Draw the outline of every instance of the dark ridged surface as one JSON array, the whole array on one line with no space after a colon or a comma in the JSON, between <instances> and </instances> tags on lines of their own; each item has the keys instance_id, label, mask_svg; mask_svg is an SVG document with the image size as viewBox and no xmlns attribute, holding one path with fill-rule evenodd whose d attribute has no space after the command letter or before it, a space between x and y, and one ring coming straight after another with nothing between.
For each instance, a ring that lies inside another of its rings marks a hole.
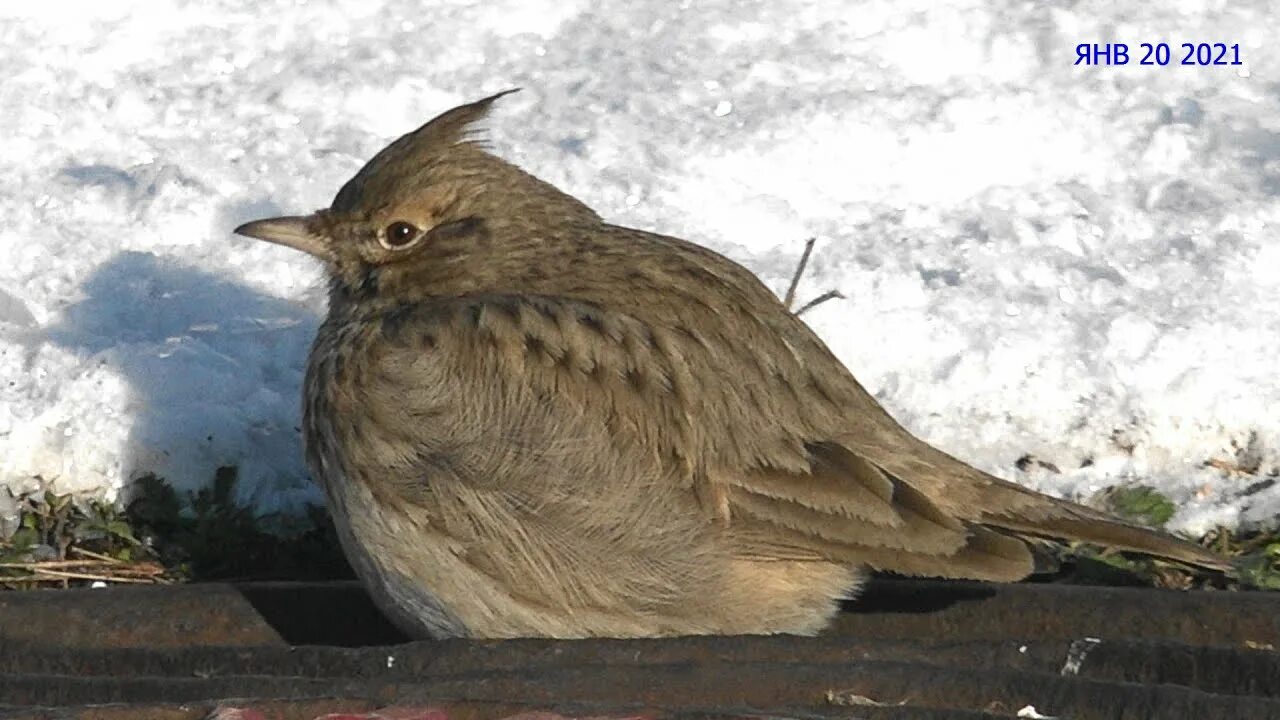
<instances>
[{"instance_id":1,"label":"dark ridged surface","mask_svg":"<svg viewBox=\"0 0 1280 720\"><path fill-rule=\"evenodd\" d=\"M724 637L637 641L456 641L407 643L378 615L360 588L352 583L217 585L0 593L0 718L202 718L228 701L283 719L406 704L437 709L451 720L508 716L536 708L571 714L684 717L774 716L926 719L1012 717L1028 705L1045 715L1075 718L1280 718L1280 594L1162 591L1071 586L879 581L822 638Z\"/></svg>"}]
</instances>

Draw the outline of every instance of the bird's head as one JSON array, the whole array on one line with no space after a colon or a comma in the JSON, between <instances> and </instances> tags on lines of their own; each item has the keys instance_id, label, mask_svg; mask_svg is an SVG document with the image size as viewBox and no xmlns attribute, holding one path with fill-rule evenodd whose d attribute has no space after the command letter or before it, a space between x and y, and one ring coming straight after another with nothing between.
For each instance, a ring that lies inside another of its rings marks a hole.
<instances>
[{"instance_id":1,"label":"bird's head","mask_svg":"<svg viewBox=\"0 0 1280 720\"><path fill-rule=\"evenodd\" d=\"M475 123L484 117L495 100L515 90L510 90L449 110L384 148L339 190L330 207L305 216L288 216L251 221L236 228L235 233L303 250L324 262L331 278L332 298L338 301L374 302L381 298L399 301L416 297L483 290L518 271L520 262L539 262L540 248L553 241L556 227L598 220L598 216L581 202L486 151L476 137Z\"/></svg>"}]
</instances>

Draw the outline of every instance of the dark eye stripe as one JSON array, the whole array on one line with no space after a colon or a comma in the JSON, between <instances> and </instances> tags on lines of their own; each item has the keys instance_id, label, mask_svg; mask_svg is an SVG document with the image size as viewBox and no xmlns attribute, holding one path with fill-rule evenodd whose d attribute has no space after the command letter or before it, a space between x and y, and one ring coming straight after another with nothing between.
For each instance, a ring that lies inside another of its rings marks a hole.
<instances>
[{"instance_id":1,"label":"dark eye stripe","mask_svg":"<svg viewBox=\"0 0 1280 720\"><path fill-rule=\"evenodd\" d=\"M471 216L431 228L427 233L427 242L434 242L441 240L485 233L486 229L483 219L479 217Z\"/></svg>"}]
</instances>

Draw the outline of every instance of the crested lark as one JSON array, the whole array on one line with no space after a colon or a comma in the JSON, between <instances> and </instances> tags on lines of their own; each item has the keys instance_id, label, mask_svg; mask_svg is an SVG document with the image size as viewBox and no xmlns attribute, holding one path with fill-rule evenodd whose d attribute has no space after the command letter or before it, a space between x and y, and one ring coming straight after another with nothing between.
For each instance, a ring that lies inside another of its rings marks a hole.
<instances>
[{"instance_id":1,"label":"crested lark","mask_svg":"<svg viewBox=\"0 0 1280 720\"><path fill-rule=\"evenodd\" d=\"M891 418L810 329L743 266L687 241L609 224L583 203L486 152L469 133L497 95L447 112L383 149L338 192L331 207L308 216L267 219L242 225L236 233L301 249L323 261L331 279L328 315L309 355L303 408L307 462L326 491L345 551L381 608L413 636L650 636L707 633L818 633L868 570L1014 582L1032 571L1032 555L1020 536L1079 539L1217 568L1224 563L1200 547L992 477L916 439Z\"/></svg>"}]
</instances>

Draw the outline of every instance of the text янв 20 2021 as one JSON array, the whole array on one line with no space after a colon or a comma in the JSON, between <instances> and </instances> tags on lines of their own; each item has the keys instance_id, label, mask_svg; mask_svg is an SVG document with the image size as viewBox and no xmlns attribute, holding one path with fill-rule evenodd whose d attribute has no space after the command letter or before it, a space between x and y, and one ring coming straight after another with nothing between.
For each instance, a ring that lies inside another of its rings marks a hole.
<instances>
[{"instance_id":1,"label":"text \u044f\u043d\u0432 20 2021","mask_svg":"<svg viewBox=\"0 0 1280 720\"><path fill-rule=\"evenodd\" d=\"M1076 46L1076 57L1074 65L1122 66L1131 64L1142 65L1165 66L1172 64L1195 66L1243 66L1239 44L1213 43L1183 43L1174 46L1180 48L1175 52L1167 42L1141 43L1131 54L1130 45L1123 43L1081 43Z\"/></svg>"}]
</instances>

